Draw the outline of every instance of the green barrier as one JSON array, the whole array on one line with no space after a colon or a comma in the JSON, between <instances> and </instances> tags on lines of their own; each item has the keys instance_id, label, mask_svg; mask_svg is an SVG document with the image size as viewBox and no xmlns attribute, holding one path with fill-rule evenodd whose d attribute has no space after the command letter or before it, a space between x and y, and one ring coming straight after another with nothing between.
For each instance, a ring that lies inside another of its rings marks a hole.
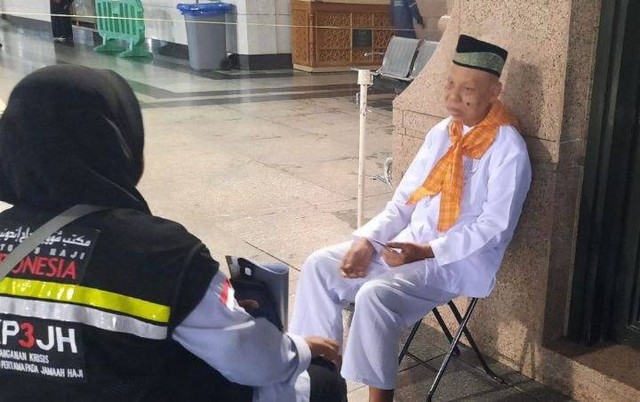
<instances>
[{"instance_id":1,"label":"green barrier","mask_svg":"<svg viewBox=\"0 0 640 402\"><path fill-rule=\"evenodd\" d=\"M145 36L144 13L142 4L140 0L95 0L98 32L103 39L103 45L93 49L98 52L102 52L119 53L117 57L152 57L151 53L145 50L144 45ZM124 47L120 41L128 42L128 46Z\"/></svg>"}]
</instances>

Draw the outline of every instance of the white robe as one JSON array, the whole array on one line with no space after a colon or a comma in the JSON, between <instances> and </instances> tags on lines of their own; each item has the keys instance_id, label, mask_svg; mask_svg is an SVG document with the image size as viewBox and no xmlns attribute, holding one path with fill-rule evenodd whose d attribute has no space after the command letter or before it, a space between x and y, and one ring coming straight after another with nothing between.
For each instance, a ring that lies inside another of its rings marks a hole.
<instances>
[{"instance_id":1,"label":"white robe","mask_svg":"<svg viewBox=\"0 0 640 402\"><path fill-rule=\"evenodd\" d=\"M449 119L445 119L429 132L424 143L398 186L392 199L381 213L354 232L354 236L374 239L384 242L393 241L429 243L436 257L395 268L387 267L377 253L364 279L343 279L339 272L340 261L348 249L348 242L317 251L305 262L298 288L290 332L305 336L324 336L340 341L342 337L341 309L355 300L356 306L343 359L342 377L384 389L394 389L397 369L397 350L400 331L418 320L432 309L457 296L486 297L494 287L496 274L518 221L531 179L531 169L525 142L515 128L510 126L501 126L493 144L479 160L464 157L464 185L461 203L461 214L455 225L445 232L437 232L437 226L441 194L425 198L414 205L406 205L407 198L420 186L451 144L448 132ZM472 128L463 127L465 134ZM379 253L381 246L373 245Z\"/></svg>"},{"instance_id":2,"label":"white robe","mask_svg":"<svg viewBox=\"0 0 640 402\"><path fill-rule=\"evenodd\" d=\"M193 311L175 328L172 337L188 350L216 369L229 380L241 384L253 386L253 402L308 402L310 397L310 379L306 370L311 362L311 353L308 345L303 338L290 334L284 334L264 318L255 319L239 306L233 296L227 298L226 303L221 300L227 277L220 271L213 278L203 298Z\"/></svg>"}]
</instances>

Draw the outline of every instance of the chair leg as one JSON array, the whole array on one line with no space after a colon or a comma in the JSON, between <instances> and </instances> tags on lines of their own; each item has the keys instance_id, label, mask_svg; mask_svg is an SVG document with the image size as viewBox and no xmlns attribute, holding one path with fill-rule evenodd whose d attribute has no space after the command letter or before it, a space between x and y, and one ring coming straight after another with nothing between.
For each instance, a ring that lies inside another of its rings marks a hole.
<instances>
[{"instance_id":1,"label":"chair leg","mask_svg":"<svg viewBox=\"0 0 640 402\"><path fill-rule=\"evenodd\" d=\"M506 381L499 377L488 365L486 361L482 355L476 343L466 325L463 328L464 334L468 341L478 358L485 372L495 380L506 385ZM450 301L448 304L457 321L461 324L462 318L460 313L453 301ZM468 314L469 310L473 308L478 300L477 298L473 298L470 303L469 308L465 316Z\"/></svg>"},{"instance_id":2,"label":"chair leg","mask_svg":"<svg viewBox=\"0 0 640 402\"><path fill-rule=\"evenodd\" d=\"M434 308L432 311L441 328L443 331L449 342L450 345L453 340L453 337L437 308ZM460 355L460 351L457 345L456 346L454 350L454 354L455 356L459 356Z\"/></svg>"},{"instance_id":3,"label":"chair leg","mask_svg":"<svg viewBox=\"0 0 640 402\"><path fill-rule=\"evenodd\" d=\"M412 341L421 323L420 319L413 327L408 338L407 339L402 349L398 358L398 363L399 365L402 361L407 352Z\"/></svg>"},{"instance_id":4,"label":"chair leg","mask_svg":"<svg viewBox=\"0 0 640 402\"><path fill-rule=\"evenodd\" d=\"M459 351L458 344L463 333L464 334L480 361L486 373L499 382L505 384L507 383L493 372L482 355L476 343L467 327L467 325L478 301L478 298L472 298L463 318L453 300L447 303L460 326L453 337L452 335L438 310L435 307L432 311L447 338L450 342L450 346L431 386L427 396L427 401L431 402L437 388L447 367L452 355L459 355ZM402 349L398 358L400 364L407 353L410 345L417 332L421 323L421 320L414 325L406 342Z\"/></svg>"},{"instance_id":5,"label":"chair leg","mask_svg":"<svg viewBox=\"0 0 640 402\"><path fill-rule=\"evenodd\" d=\"M418 330L421 323L421 319L413 326L411 331L399 355L398 360L400 364L407 353L410 345ZM434 315L450 344L453 340L453 337L451 333L439 312L436 307L431 311ZM454 356L459 356L460 352L458 347L456 344L454 351Z\"/></svg>"},{"instance_id":6,"label":"chair leg","mask_svg":"<svg viewBox=\"0 0 640 402\"><path fill-rule=\"evenodd\" d=\"M431 401L432 398L443 375L450 360L454 350L458 343L475 307L477 300L475 297L471 302L467 310L463 319L461 320L460 325L453 338L453 341L450 346L448 351L434 380L427 396L427 401Z\"/></svg>"}]
</instances>

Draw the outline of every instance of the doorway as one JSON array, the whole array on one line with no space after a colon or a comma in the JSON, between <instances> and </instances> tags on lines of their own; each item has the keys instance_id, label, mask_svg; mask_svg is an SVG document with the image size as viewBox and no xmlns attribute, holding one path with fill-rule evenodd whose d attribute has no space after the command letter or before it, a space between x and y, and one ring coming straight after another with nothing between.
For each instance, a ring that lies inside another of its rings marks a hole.
<instances>
[{"instance_id":1,"label":"doorway","mask_svg":"<svg viewBox=\"0 0 640 402\"><path fill-rule=\"evenodd\" d=\"M579 221L569 325L569 337L589 345L606 341L620 342L640 348L640 1L632 0L603 1L591 111Z\"/></svg>"}]
</instances>

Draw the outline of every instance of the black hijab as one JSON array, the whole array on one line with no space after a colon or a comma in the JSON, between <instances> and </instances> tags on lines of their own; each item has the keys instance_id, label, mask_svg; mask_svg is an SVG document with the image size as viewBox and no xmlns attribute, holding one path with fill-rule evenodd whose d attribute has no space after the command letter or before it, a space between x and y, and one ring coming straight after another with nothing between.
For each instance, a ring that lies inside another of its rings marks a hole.
<instances>
[{"instance_id":1,"label":"black hijab","mask_svg":"<svg viewBox=\"0 0 640 402\"><path fill-rule=\"evenodd\" d=\"M51 210L59 210L78 204L85 204L134 209L149 213L147 203L136 188L143 171L144 130L139 104L132 90L123 78L114 72L69 65L57 65L43 68L25 77L12 91L5 111L0 120L0 200L16 205Z\"/></svg>"}]
</instances>

